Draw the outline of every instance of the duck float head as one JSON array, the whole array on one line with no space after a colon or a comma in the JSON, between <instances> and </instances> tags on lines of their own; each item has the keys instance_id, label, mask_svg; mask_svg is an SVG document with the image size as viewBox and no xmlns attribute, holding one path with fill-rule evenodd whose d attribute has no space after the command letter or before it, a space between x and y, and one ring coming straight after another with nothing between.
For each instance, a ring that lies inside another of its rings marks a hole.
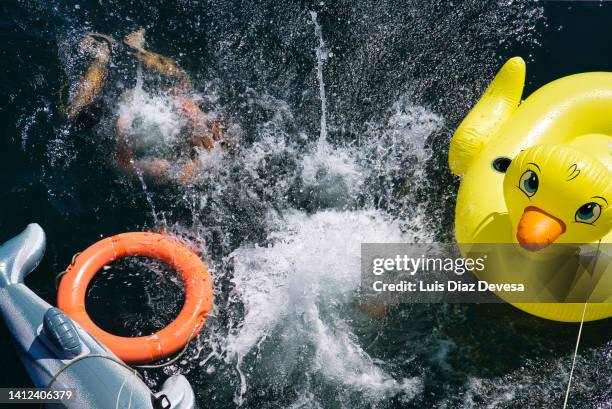
<instances>
[{"instance_id":1,"label":"duck float head","mask_svg":"<svg viewBox=\"0 0 612 409\"><path fill-rule=\"evenodd\" d=\"M570 146L562 145L537 145L523 151L510 162L503 184L504 197L513 231L513 236L521 246L530 251L538 251L553 243L570 244L590 243L601 240L609 231L612 225L612 208L609 204L612 200L612 180L609 170L597 159Z\"/></svg>"},{"instance_id":2,"label":"duck float head","mask_svg":"<svg viewBox=\"0 0 612 409\"><path fill-rule=\"evenodd\" d=\"M612 243L612 73L600 72L577 74L557 80L540 88L521 103L525 77L525 62L516 56L503 66L481 98L457 129L449 147L449 164L451 171L462 178L457 198L455 233L458 244L497 243L516 243L528 254L538 254L552 244L585 244ZM570 303L514 303L517 307L544 318L563 321L580 321L584 304ZM589 305L584 320L594 320L612 316L612 268L608 268L598 280L598 294L604 301Z\"/></svg>"}]
</instances>

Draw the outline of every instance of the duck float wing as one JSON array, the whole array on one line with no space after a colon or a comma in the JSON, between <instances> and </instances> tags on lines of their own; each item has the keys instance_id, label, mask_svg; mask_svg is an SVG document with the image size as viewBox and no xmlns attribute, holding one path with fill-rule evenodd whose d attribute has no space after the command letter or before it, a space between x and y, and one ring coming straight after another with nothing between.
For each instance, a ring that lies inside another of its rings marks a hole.
<instances>
[{"instance_id":1,"label":"duck float wing","mask_svg":"<svg viewBox=\"0 0 612 409\"><path fill-rule=\"evenodd\" d=\"M461 123L452 138L449 150L449 165L452 172L457 175L462 175L466 172L475 156L479 154L507 119L514 113L520 102L524 86L526 69L524 60L519 57L514 57L504 64L478 102Z\"/></svg>"}]
</instances>

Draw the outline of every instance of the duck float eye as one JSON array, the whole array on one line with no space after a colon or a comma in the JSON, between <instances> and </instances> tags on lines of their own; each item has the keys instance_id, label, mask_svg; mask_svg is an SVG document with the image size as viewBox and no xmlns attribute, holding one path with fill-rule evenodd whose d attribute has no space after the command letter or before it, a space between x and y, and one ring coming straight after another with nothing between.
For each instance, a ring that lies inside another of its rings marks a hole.
<instances>
[{"instance_id":1,"label":"duck float eye","mask_svg":"<svg viewBox=\"0 0 612 409\"><path fill-rule=\"evenodd\" d=\"M519 186L520 190L524 192L528 197L534 196L538 189L539 185L539 180L537 174L531 170L526 170L522 175L519 181Z\"/></svg>"},{"instance_id":2,"label":"duck float eye","mask_svg":"<svg viewBox=\"0 0 612 409\"><path fill-rule=\"evenodd\" d=\"M510 165L511 163L511 159L507 157L498 157L492 162L492 166L494 170L501 173L505 173Z\"/></svg>"},{"instance_id":3,"label":"duck float eye","mask_svg":"<svg viewBox=\"0 0 612 409\"><path fill-rule=\"evenodd\" d=\"M599 217L601 213L601 206L594 202L590 202L581 206L576 212L575 217L576 222L589 224L593 224Z\"/></svg>"}]
</instances>

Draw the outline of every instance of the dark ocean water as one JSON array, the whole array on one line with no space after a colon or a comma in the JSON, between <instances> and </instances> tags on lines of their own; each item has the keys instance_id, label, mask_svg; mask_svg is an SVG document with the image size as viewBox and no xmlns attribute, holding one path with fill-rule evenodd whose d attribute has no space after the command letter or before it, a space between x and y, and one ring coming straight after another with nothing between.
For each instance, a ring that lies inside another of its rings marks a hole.
<instances>
[{"instance_id":1,"label":"dark ocean water","mask_svg":"<svg viewBox=\"0 0 612 409\"><path fill-rule=\"evenodd\" d=\"M453 130L479 96L498 67L509 57L520 54L528 63L526 95L555 78L583 71L612 71L612 3L607 2L363 1L104 1L5 1L0 3L1 117L4 131L0 141L0 240L6 240L32 221L41 224L48 234L48 248L44 261L26 282L48 302L55 304L54 276L66 267L73 254L102 237L130 230L165 230L189 242L205 259L215 279L216 313L179 363L163 370L142 372L153 388L172 373L183 372L193 384L201 407L328 407L550 408L561 407L578 327L530 317L507 305L406 305L392 310L383 318L369 318L351 307L352 283L344 268L355 261L351 241L451 240L456 182L446 168L446 151ZM148 47L176 59L190 74L210 109L223 116L239 146L237 154L206 159L209 171L190 186L145 180L117 171L113 163L114 122L118 109L151 110L158 128L171 127L173 118L159 114L166 100L157 80L144 73L145 88L138 88L138 65L123 47L117 48L101 101L88 120L70 127L59 110L68 88L85 66L75 49L84 31L98 31L120 38L142 25L147 28ZM100 326L124 335L150 332L165 326L182 304L176 281L163 267L139 259L116 264L91 285L88 307ZM569 404L575 408L612 408L612 321L585 324ZM8 331L0 328L1 387L29 385L29 380L12 347ZM117 102L124 89L137 87L143 99L125 108ZM323 106L327 125L320 132Z\"/></svg>"}]
</instances>

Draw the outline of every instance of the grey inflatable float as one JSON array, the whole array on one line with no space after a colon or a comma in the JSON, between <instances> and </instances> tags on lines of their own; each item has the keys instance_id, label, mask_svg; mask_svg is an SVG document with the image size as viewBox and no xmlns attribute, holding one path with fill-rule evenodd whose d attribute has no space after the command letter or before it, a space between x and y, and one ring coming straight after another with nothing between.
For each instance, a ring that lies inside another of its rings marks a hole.
<instances>
[{"instance_id":1,"label":"grey inflatable float","mask_svg":"<svg viewBox=\"0 0 612 409\"><path fill-rule=\"evenodd\" d=\"M159 409L163 408L184 409L196 407L193 389L183 375L173 375L167 380L159 393L153 393L139 377L136 371L128 367L110 351L59 310L46 303L24 284L24 277L37 267L45 252L45 233L38 224L30 224L22 233L0 246L0 311L14 339L19 355L35 386L40 388L69 389L74 391L75 397L61 404L70 408L148 408Z\"/></svg>"}]
</instances>

